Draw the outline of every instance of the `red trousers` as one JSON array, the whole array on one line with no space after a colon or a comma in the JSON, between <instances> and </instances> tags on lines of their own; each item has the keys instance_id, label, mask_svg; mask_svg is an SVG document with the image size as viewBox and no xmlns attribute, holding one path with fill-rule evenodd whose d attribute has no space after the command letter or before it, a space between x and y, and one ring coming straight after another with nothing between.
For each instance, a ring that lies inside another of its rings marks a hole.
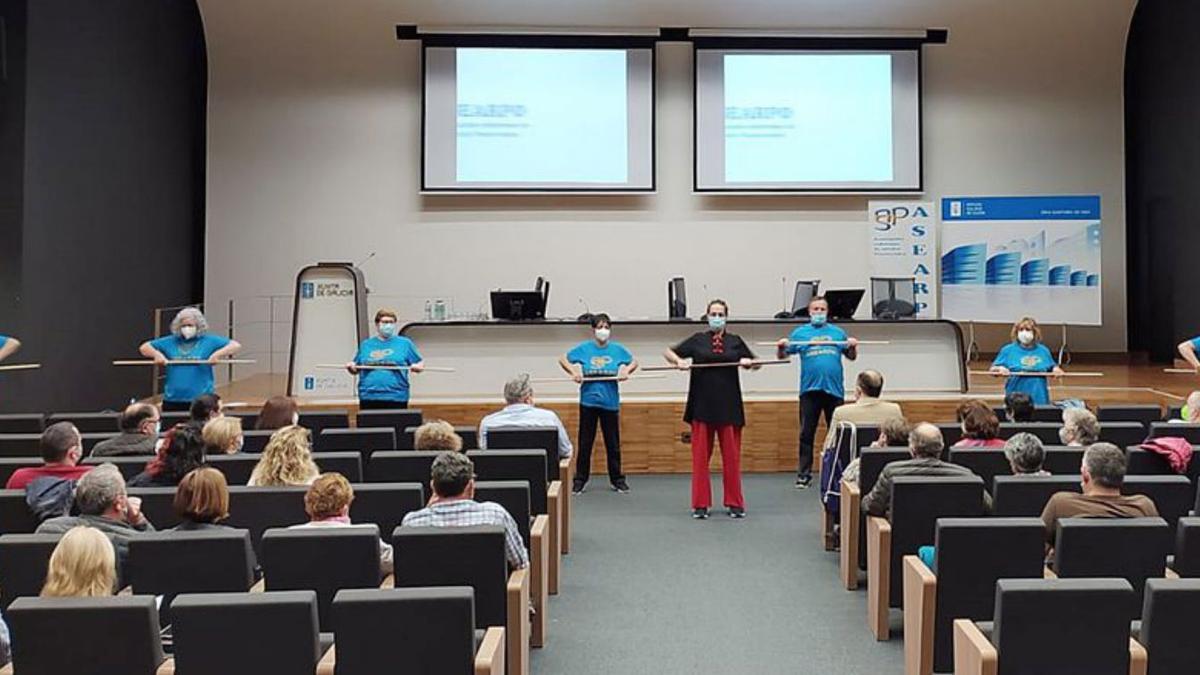
<instances>
[{"instance_id":1,"label":"red trousers","mask_svg":"<svg viewBox=\"0 0 1200 675\"><path fill-rule=\"evenodd\" d=\"M713 436L716 435L720 443L723 469L723 502L726 507L734 507L745 508L741 482L740 451L742 427L730 424L710 424L699 421L692 421L691 427L692 471L692 508L711 508L712 500L709 465L713 447Z\"/></svg>"}]
</instances>

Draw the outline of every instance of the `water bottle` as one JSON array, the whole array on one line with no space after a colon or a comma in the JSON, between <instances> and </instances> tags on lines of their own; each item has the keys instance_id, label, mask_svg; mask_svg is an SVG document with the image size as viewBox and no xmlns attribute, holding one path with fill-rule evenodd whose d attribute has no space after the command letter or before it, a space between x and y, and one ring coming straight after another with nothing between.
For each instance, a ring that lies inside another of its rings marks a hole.
<instances>
[{"instance_id":1,"label":"water bottle","mask_svg":"<svg viewBox=\"0 0 1200 675\"><path fill-rule=\"evenodd\" d=\"M424 304L424 321L428 322L432 320L431 301L427 299Z\"/></svg>"},{"instance_id":2,"label":"water bottle","mask_svg":"<svg viewBox=\"0 0 1200 675\"><path fill-rule=\"evenodd\" d=\"M434 306L434 320L439 321L444 321L446 318L446 306L444 300L440 299L436 299Z\"/></svg>"}]
</instances>

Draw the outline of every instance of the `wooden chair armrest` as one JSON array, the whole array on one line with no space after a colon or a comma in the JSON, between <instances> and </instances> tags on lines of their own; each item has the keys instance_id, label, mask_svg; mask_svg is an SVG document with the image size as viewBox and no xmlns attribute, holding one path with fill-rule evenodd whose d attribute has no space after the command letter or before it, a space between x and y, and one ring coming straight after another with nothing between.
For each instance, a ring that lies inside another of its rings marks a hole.
<instances>
[{"instance_id":1,"label":"wooden chair armrest","mask_svg":"<svg viewBox=\"0 0 1200 675\"><path fill-rule=\"evenodd\" d=\"M957 619L953 621L954 671L955 675L997 675L998 655L995 648L974 622L968 619Z\"/></svg>"},{"instance_id":2,"label":"wooden chair armrest","mask_svg":"<svg viewBox=\"0 0 1200 675\"><path fill-rule=\"evenodd\" d=\"M861 519L861 491L858 484L842 480L840 484L841 503L840 514L840 556L839 563L843 586L847 590L854 590L858 588L859 530Z\"/></svg>"},{"instance_id":3,"label":"wooden chair armrest","mask_svg":"<svg viewBox=\"0 0 1200 675\"><path fill-rule=\"evenodd\" d=\"M175 663L173 658L168 658L162 663L156 671L156 675L174 675L175 671ZM11 673L11 664L3 670L0 670L0 674L7 674Z\"/></svg>"},{"instance_id":4,"label":"wooden chair armrest","mask_svg":"<svg viewBox=\"0 0 1200 675\"><path fill-rule=\"evenodd\" d=\"M127 585L118 591L117 595L122 596L129 596L133 594L132 587L131 585Z\"/></svg>"},{"instance_id":5,"label":"wooden chair armrest","mask_svg":"<svg viewBox=\"0 0 1200 675\"><path fill-rule=\"evenodd\" d=\"M548 558L548 592L552 595L557 595L559 591L561 567L561 542L563 534L563 489L561 481L553 481L548 486L547 495L548 513L550 524L550 532Z\"/></svg>"},{"instance_id":6,"label":"wooden chair armrest","mask_svg":"<svg viewBox=\"0 0 1200 675\"><path fill-rule=\"evenodd\" d=\"M474 658L474 675L504 675L505 669L504 647L505 643L505 628L497 626L487 627L483 640Z\"/></svg>"},{"instance_id":7,"label":"wooden chair armrest","mask_svg":"<svg viewBox=\"0 0 1200 675\"><path fill-rule=\"evenodd\" d=\"M1145 648L1137 641L1131 638L1129 643L1130 657L1130 666L1129 671L1130 675L1146 675L1148 667L1148 654Z\"/></svg>"},{"instance_id":8,"label":"wooden chair armrest","mask_svg":"<svg viewBox=\"0 0 1200 675\"><path fill-rule=\"evenodd\" d=\"M878 640L888 640L890 636L889 625L889 613L891 558L891 528L889 520L876 516L869 516L866 520L867 527L868 587L868 602L867 607L868 625L874 637Z\"/></svg>"},{"instance_id":9,"label":"wooden chair armrest","mask_svg":"<svg viewBox=\"0 0 1200 675\"><path fill-rule=\"evenodd\" d=\"M1057 574L1049 567L1044 566L1043 571L1043 579L1058 579Z\"/></svg>"},{"instance_id":10,"label":"wooden chair armrest","mask_svg":"<svg viewBox=\"0 0 1200 675\"><path fill-rule=\"evenodd\" d=\"M394 574L387 574L382 580L379 586L380 589L391 589L395 588L395 579Z\"/></svg>"},{"instance_id":11,"label":"wooden chair armrest","mask_svg":"<svg viewBox=\"0 0 1200 675\"><path fill-rule=\"evenodd\" d=\"M316 675L334 675L336 668L336 657L335 655L336 645L331 645L329 649L324 655L318 663L316 671Z\"/></svg>"},{"instance_id":12,"label":"wooden chair armrest","mask_svg":"<svg viewBox=\"0 0 1200 675\"><path fill-rule=\"evenodd\" d=\"M1178 573L1174 570L1168 567L1165 571L1165 578L1170 579L1179 579L1180 577Z\"/></svg>"},{"instance_id":13,"label":"wooden chair armrest","mask_svg":"<svg viewBox=\"0 0 1200 675\"><path fill-rule=\"evenodd\" d=\"M918 556L906 555L903 559L903 610L904 632L905 671L909 675L931 675L933 659L937 578Z\"/></svg>"},{"instance_id":14,"label":"wooden chair armrest","mask_svg":"<svg viewBox=\"0 0 1200 675\"><path fill-rule=\"evenodd\" d=\"M249 590L250 593L261 593L265 591L265 577L259 579Z\"/></svg>"},{"instance_id":15,"label":"wooden chair armrest","mask_svg":"<svg viewBox=\"0 0 1200 675\"><path fill-rule=\"evenodd\" d=\"M560 459L560 482L562 486L562 502L563 506L562 513L563 526L560 540L561 554L569 554L572 529L573 499L572 491L574 467L573 462L574 454L570 458Z\"/></svg>"},{"instance_id":16,"label":"wooden chair armrest","mask_svg":"<svg viewBox=\"0 0 1200 675\"><path fill-rule=\"evenodd\" d=\"M545 515L535 516L531 529L530 554L530 591L531 603L534 609L533 624L531 630L531 646L537 648L545 647L547 627L548 595L547 568L549 560L549 518Z\"/></svg>"},{"instance_id":17,"label":"wooden chair armrest","mask_svg":"<svg viewBox=\"0 0 1200 675\"><path fill-rule=\"evenodd\" d=\"M507 670L514 675L529 675L529 650L530 636L529 603L530 582L528 569L518 569L511 573L506 586L507 604L506 648L507 656Z\"/></svg>"}]
</instances>

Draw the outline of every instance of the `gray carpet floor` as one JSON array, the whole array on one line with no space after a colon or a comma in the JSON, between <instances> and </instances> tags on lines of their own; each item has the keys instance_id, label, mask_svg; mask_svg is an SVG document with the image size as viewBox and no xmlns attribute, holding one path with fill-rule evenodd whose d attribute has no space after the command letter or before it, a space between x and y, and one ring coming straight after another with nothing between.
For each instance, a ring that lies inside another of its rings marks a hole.
<instances>
[{"instance_id":1,"label":"gray carpet floor","mask_svg":"<svg viewBox=\"0 0 1200 675\"><path fill-rule=\"evenodd\" d=\"M689 476L631 476L631 494L611 493L604 476L593 478L586 493L576 498L572 554L565 556L560 595L551 597L547 646L533 651L532 672L538 675L571 674L654 673L660 675L708 673L770 675L788 673L892 675L903 673L902 636L895 630L891 642L875 642L866 627L866 591L845 592L838 582L836 553L824 552L820 539L817 490L794 491L790 474L752 474L744 477L748 517L737 522L717 508L708 521L694 521L689 514ZM714 497L720 502L720 477L714 476Z\"/></svg>"}]
</instances>

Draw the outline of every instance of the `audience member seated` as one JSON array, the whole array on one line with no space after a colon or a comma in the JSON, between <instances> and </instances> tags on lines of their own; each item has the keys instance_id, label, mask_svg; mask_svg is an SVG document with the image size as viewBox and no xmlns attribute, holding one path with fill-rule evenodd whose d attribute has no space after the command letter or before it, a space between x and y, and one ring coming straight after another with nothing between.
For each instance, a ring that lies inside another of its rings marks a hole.
<instances>
[{"instance_id":1,"label":"audience member seated","mask_svg":"<svg viewBox=\"0 0 1200 675\"><path fill-rule=\"evenodd\" d=\"M299 420L299 408L295 400L286 396L272 396L264 404L258 415L255 426L255 430L277 430L281 428L298 424Z\"/></svg>"},{"instance_id":2,"label":"audience member seated","mask_svg":"<svg viewBox=\"0 0 1200 675\"><path fill-rule=\"evenodd\" d=\"M870 515L887 516L890 504L893 479L902 476L973 476L973 472L965 467L940 460L945 445L940 429L929 423L920 423L914 427L909 436L908 443L912 459L892 462L884 466L872 490L862 499L862 510ZM986 507L990 512L990 498L985 491L984 498Z\"/></svg>"},{"instance_id":3,"label":"audience member seated","mask_svg":"<svg viewBox=\"0 0 1200 675\"><path fill-rule=\"evenodd\" d=\"M1168 423L1178 424L1183 423L1200 423L1200 390L1190 392L1180 412L1180 417L1168 420Z\"/></svg>"},{"instance_id":4,"label":"audience member seated","mask_svg":"<svg viewBox=\"0 0 1200 675\"><path fill-rule=\"evenodd\" d=\"M130 487L174 487L191 471L203 465L205 460L204 445L201 429L189 423L177 425L166 434L155 458L148 463L144 471L128 481Z\"/></svg>"},{"instance_id":5,"label":"audience member seated","mask_svg":"<svg viewBox=\"0 0 1200 675\"><path fill-rule=\"evenodd\" d=\"M96 457L107 456L142 456L155 454L156 447L161 428L161 417L156 406L144 403L134 403L127 406L120 416L118 422L120 434L116 437L99 442L92 450L91 455Z\"/></svg>"},{"instance_id":6,"label":"audience member seated","mask_svg":"<svg viewBox=\"0 0 1200 675\"><path fill-rule=\"evenodd\" d=\"M77 526L69 529L57 544L50 557L45 582L40 594L44 597L100 597L113 595L116 590L116 560L113 544L105 534L96 528L85 526Z\"/></svg>"},{"instance_id":7,"label":"audience member seated","mask_svg":"<svg viewBox=\"0 0 1200 675\"><path fill-rule=\"evenodd\" d=\"M899 405L893 402L880 400L884 382L882 374L874 370L864 370L857 375L855 389L856 399L854 403L835 407L829 426L833 429L839 421L851 422L855 424L881 424L886 420L902 418L903 414ZM827 438L832 438L833 434L827 434Z\"/></svg>"},{"instance_id":8,"label":"audience member seated","mask_svg":"<svg viewBox=\"0 0 1200 675\"><path fill-rule=\"evenodd\" d=\"M889 447L902 447L908 445L909 434L911 433L911 426L904 417L885 419L880 425L879 437L869 446L874 448Z\"/></svg>"},{"instance_id":9,"label":"audience member seated","mask_svg":"<svg viewBox=\"0 0 1200 675\"><path fill-rule=\"evenodd\" d=\"M999 419L991 408L981 400L969 400L962 403L957 410L957 416L963 431L963 438L953 446L959 448L1004 447L1003 439L998 438L999 428Z\"/></svg>"},{"instance_id":10,"label":"audience member seated","mask_svg":"<svg viewBox=\"0 0 1200 675\"><path fill-rule=\"evenodd\" d=\"M423 424L416 429L414 436L414 451L444 451L461 452L463 447L463 440L455 431L454 426L443 420L431 420Z\"/></svg>"},{"instance_id":11,"label":"audience member seated","mask_svg":"<svg viewBox=\"0 0 1200 675\"><path fill-rule=\"evenodd\" d=\"M196 397L192 402L189 411L189 423L201 429L211 420L221 417L223 412L220 396L214 393L208 393Z\"/></svg>"},{"instance_id":12,"label":"audience member seated","mask_svg":"<svg viewBox=\"0 0 1200 675\"><path fill-rule=\"evenodd\" d=\"M1059 430L1059 436L1064 445L1075 447L1087 447L1099 441L1100 425L1096 416L1085 408L1065 408L1063 412L1063 425Z\"/></svg>"},{"instance_id":13,"label":"audience member seated","mask_svg":"<svg viewBox=\"0 0 1200 675\"><path fill-rule=\"evenodd\" d=\"M1024 392L1010 392L1005 397L1005 409L1008 422L1032 422L1035 408L1030 395Z\"/></svg>"},{"instance_id":14,"label":"audience member seated","mask_svg":"<svg viewBox=\"0 0 1200 675\"><path fill-rule=\"evenodd\" d=\"M222 472L212 467L201 467L189 472L179 483L173 501L173 510L180 518L182 522L171 531L189 531L223 529L232 529L219 523L229 517L229 494L227 482Z\"/></svg>"},{"instance_id":15,"label":"audience member seated","mask_svg":"<svg viewBox=\"0 0 1200 675\"><path fill-rule=\"evenodd\" d=\"M79 516L61 516L47 520L37 528L36 533L62 534L74 527L81 526L93 527L107 535L112 542L116 552L117 576L123 578L124 561L127 557L129 540L139 532L153 531L154 527L140 511L140 499L127 496L125 481L116 465L106 463L96 467L79 479L75 489L74 504Z\"/></svg>"},{"instance_id":16,"label":"audience member seated","mask_svg":"<svg viewBox=\"0 0 1200 675\"><path fill-rule=\"evenodd\" d=\"M425 508L407 514L402 521L403 527L456 527L486 525L503 525L506 532L505 541L506 557L510 567L516 569L529 566L529 558L515 521L503 507L493 502L475 502L474 497L475 486L473 463L465 454L456 452L444 452L435 458L431 471L431 484L433 496Z\"/></svg>"},{"instance_id":17,"label":"audience member seated","mask_svg":"<svg viewBox=\"0 0 1200 675\"><path fill-rule=\"evenodd\" d=\"M206 454L233 454L239 452L242 448L244 440L241 418L234 416L221 416L210 421L203 426L202 436Z\"/></svg>"},{"instance_id":18,"label":"audience member seated","mask_svg":"<svg viewBox=\"0 0 1200 675\"><path fill-rule=\"evenodd\" d=\"M1070 492L1058 492L1051 496L1044 509L1041 516L1046 528L1047 540L1052 546L1056 533L1056 526L1059 519L1073 517L1120 518L1153 517L1159 515L1152 500L1143 495L1122 495L1121 491L1126 471L1126 455L1121 449L1110 443L1096 443L1088 448L1084 453L1081 469L1082 479L1082 493Z\"/></svg>"},{"instance_id":19,"label":"audience member seated","mask_svg":"<svg viewBox=\"0 0 1200 675\"><path fill-rule=\"evenodd\" d=\"M307 486L312 484L320 472L311 455L311 433L308 429L295 425L290 425L277 430L271 437L251 475L247 485L262 487L295 486Z\"/></svg>"},{"instance_id":20,"label":"audience member seated","mask_svg":"<svg viewBox=\"0 0 1200 675\"><path fill-rule=\"evenodd\" d=\"M42 434L39 444L44 465L37 467L23 467L14 471L5 485L5 489L25 489L33 481L40 478L52 478L70 480L76 480L91 470L90 466L77 465L83 454L81 436L74 424L65 421L49 425Z\"/></svg>"},{"instance_id":21,"label":"audience member seated","mask_svg":"<svg viewBox=\"0 0 1200 675\"><path fill-rule=\"evenodd\" d=\"M1036 435L1026 432L1019 432L1006 441L1004 445L1004 453L1009 462L1013 475L1035 475L1039 476L1050 475L1049 471L1044 470L1043 465L1045 457L1044 446Z\"/></svg>"},{"instance_id":22,"label":"audience member seated","mask_svg":"<svg viewBox=\"0 0 1200 675\"><path fill-rule=\"evenodd\" d=\"M350 519L350 508L354 498L354 492L348 480L339 473L327 472L318 476L307 491L304 498L305 510L310 520L306 523L292 526L292 528L335 527L365 527L361 525L354 525ZM394 567L392 544L380 541L380 568L383 575L392 574Z\"/></svg>"},{"instance_id":23,"label":"audience member seated","mask_svg":"<svg viewBox=\"0 0 1200 675\"><path fill-rule=\"evenodd\" d=\"M479 442L481 449L487 449L487 432L493 428L528 427L555 427L558 431L559 456L564 459L571 456L573 448L568 435L558 415L551 410L535 407L533 401L533 390L528 374L521 374L509 380L505 385L504 392L506 407L483 418L479 430Z\"/></svg>"}]
</instances>

